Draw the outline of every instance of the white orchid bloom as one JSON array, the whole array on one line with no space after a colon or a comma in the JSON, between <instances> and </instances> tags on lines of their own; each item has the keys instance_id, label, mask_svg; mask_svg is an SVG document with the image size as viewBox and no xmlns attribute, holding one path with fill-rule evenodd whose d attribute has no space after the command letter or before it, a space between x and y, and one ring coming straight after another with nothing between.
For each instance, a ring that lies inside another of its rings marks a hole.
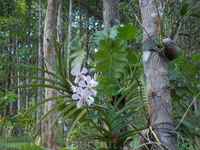
<instances>
[{"instance_id":1,"label":"white orchid bloom","mask_svg":"<svg viewBox=\"0 0 200 150\"><path fill-rule=\"evenodd\" d=\"M73 70L72 69L71 74L77 77L75 78L74 83L78 84L77 83L81 80L84 80L85 76L82 74L85 74L89 71L85 68L84 67L81 71L81 66L78 64L76 64L75 70Z\"/></svg>"},{"instance_id":2,"label":"white orchid bloom","mask_svg":"<svg viewBox=\"0 0 200 150\"><path fill-rule=\"evenodd\" d=\"M91 95L96 96L97 93L98 92L93 89L94 86L95 88L98 84L98 82L90 78L92 77L88 76L85 78L85 81L87 82L81 81L80 81L78 85L81 87L85 87L83 95Z\"/></svg>"},{"instance_id":3,"label":"white orchid bloom","mask_svg":"<svg viewBox=\"0 0 200 150\"><path fill-rule=\"evenodd\" d=\"M77 87L77 92L76 90L77 94L73 94L72 97L72 99L76 100L80 100L77 102L77 107L80 108L81 108L82 105L85 101L89 107L94 101L94 98L88 95L82 95L84 94L84 90L83 89L79 87L78 89Z\"/></svg>"}]
</instances>

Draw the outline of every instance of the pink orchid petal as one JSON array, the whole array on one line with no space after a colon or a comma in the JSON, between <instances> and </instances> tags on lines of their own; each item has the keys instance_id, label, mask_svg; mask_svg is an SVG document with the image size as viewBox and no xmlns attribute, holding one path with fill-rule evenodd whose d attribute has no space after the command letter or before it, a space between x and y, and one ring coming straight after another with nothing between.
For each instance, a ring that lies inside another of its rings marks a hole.
<instances>
[{"instance_id":1,"label":"pink orchid petal","mask_svg":"<svg viewBox=\"0 0 200 150\"><path fill-rule=\"evenodd\" d=\"M87 87L87 86L84 81L80 81L78 85L81 87Z\"/></svg>"},{"instance_id":2,"label":"pink orchid petal","mask_svg":"<svg viewBox=\"0 0 200 150\"><path fill-rule=\"evenodd\" d=\"M76 108L81 108L81 107L83 103L83 101L81 100L79 100L76 105L78 107Z\"/></svg>"},{"instance_id":3,"label":"pink orchid petal","mask_svg":"<svg viewBox=\"0 0 200 150\"><path fill-rule=\"evenodd\" d=\"M78 72L76 70L72 70L71 73L72 75L77 76Z\"/></svg>"},{"instance_id":4,"label":"pink orchid petal","mask_svg":"<svg viewBox=\"0 0 200 150\"><path fill-rule=\"evenodd\" d=\"M75 66L77 71L80 72L81 66L79 64L75 64L77 65Z\"/></svg>"},{"instance_id":5,"label":"pink orchid petal","mask_svg":"<svg viewBox=\"0 0 200 150\"><path fill-rule=\"evenodd\" d=\"M81 87L80 87L78 87L77 90L77 94L83 95L81 94L83 90Z\"/></svg>"},{"instance_id":6,"label":"pink orchid petal","mask_svg":"<svg viewBox=\"0 0 200 150\"><path fill-rule=\"evenodd\" d=\"M74 81L75 85L76 84L79 82L80 78L81 77L76 76L75 80Z\"/></svg>"},{"instance_id":7,"label":"pink orchid petal","mask_svg":"<svg viewBox=\"0 0 200 150\"><path fill-rule=\"evenodd\" d=\"M90 96L87 91L87 89L84 89L81 94L83 98L84 97Z\"/></svg>"},{"instance_id":8,"label":"pink orchid petal","mask_svg":"<svg viewBox=\"0 0 200 150\"><path fill-rule=\"evenodd\" d=\"M72 99L76 100L81 98L80 97L78 94L73 94L72 97Z\"/></svg>"},{"instance_id":9,"label":"pink orchid petal","mask_svg":"<svg viewBox=\"0 0 200 150\"><path fill-rule=\"evenodd\" d=\"M94 102L94 98L92 97L88 97L89 100L93 103Z\"/></svg>"},{"instance_id":10,"label":"pink orchid petal","mask_svg":"<svg viewBox=\"0 0 200 150\"><path fill-rule=\"evenodd\" d=\"M97 91L96 91L92 89L90 91L92 95L96 96L97 95Z\"/></svg>"},{"instance_id":11,"label":"pink orchid petal","mask_svg":"<svg viewBox=\"0 0 200 150\"><path fill-rule=\"evenodd\" d=\"M93 102L88 99L86 99L86 103L90 106L92 103Z\"/></svg>"},{"instance_id":12,"label":"pink orchid petal","mask_svg":"<svg viewBox=\"0 0 200 150\"><path fill-rule=\"evenodd\" d=\"M86 79L87 84L88 86L91 80L91 77L89 76L87 76Z\"/></svg>"},{"instance_id":13,"label":"pink orchid petal","mask_svg":"<svg viewBox=\"0 0 200 150\"><path fill-rule=\"evenodd\" d=\"M94 81L93 81L90 86L93 87L94 87L98 86L98 82Z\"/></svg>"},{"instance_id":14,"label":"pink orchid petal","mask_svg":"<svg viewBox=\"0 0 200 150\"><path fill-rule=\"evenodd\" d=\"M76 86L72 86L71 88L74 93L77 91L77 87Z\"/></svg>"},{"instance_id":15,"label":"pink orchid petal","mask_svg":"<svg viewBox=\"0 0 200 150\"><path fill-rule=\"evenodd\" d=\"M89 71L85 68L83 68L81 72L83 74L85 74Z\"/></svg>"}]
</instances>

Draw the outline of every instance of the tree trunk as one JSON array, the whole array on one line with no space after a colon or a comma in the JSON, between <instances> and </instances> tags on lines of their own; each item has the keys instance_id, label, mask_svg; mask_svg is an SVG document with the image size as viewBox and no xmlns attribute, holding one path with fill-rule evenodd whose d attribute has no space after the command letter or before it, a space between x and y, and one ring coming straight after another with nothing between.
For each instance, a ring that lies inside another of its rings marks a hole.
<instances>
[{"instance_id":1,"label":"tree trunk","mask_svg":"<svg viewBox=\"0 0 200 150\"><path fill-rule=\"evenodd\" d=\"M67 63L69 64L70 56L70 50L71 40L71 36L72 32L71 34L72 20L72 0L70 0L69 9L69 15L68 28L68 59Z\"/></svg>"},{"instance_id":2,"label":"tree trunk","mask_svg":"<svg viewBox=\"0 0 200 150\"><path fill-rule=\"evenodd\" d=\"M104 8L103 12L104 28L107 29L113 26L118 26L120 25L119 16L118 1L119 0L103 0L103 10Z\"/></svg>"},{"instance_id":3,"label":"tree trunk","mask_svg":"<svg viewBox=\"0 0 200 150\"><path fill-rule=\"evenodd\" d=\"M172 114L172 103L170 93L170 87L168 69L168 59L154 51L151 50L157 48L156 38L159 38L159 31L160 27L159 20L159 15L162 15L162 9L161 0L154 0L156 1L148 0L140 0L140 6L142 18L143 34L143 49L142 47L143 55L144 71L146 76L147 90L148 98L148 102L149 126L152 127L155 134L152 138L154 142L159 142L168 147L169 149L174 150L176 149L176 138L174 134L167 131L175 131L174 126ZM159 146L153 145L154 149L164 149ZM150 135L154 135L153 133ZM156 11L159 10L159 14L158 11Z\"/></svg>"},{"instance_id":4,"label":"tree trunk","mask_svg":"<svg viewBox=\"0 0 200 150\"><path fill-rule=\"evenodd\" d=\"M12 102L10 106L10 114L11 116L15 116L18 112L18 102L16 98L13 98L16 100ZM18 37L16 33L13 37L13 44L14 42L13 49L13 56L15 56L17 55L16 51L19 49L18 44ZM18 79L16 78L11 78L11 87L13 87L17 85L18 83L17 84ZM14 67L11 73L11 77L14 76L18 75L17 74L16 70ZM17 63L18 59L17 61L17 57L12 57L14 58L10 58L13 62L13 64ZM10 91L14 92L12 93L18 94L17 92L19 91L16 89L14 89ZM17 29L17 25L14 25L13 27L16 31Z\"/></svg>"},{"instance_id":5,"label":"tree trunk","mask_svg":"<svg viewBox=\"0 0 200 150\"><path fill-rule=\"evenodd\" d=\"M57 22L57 40L60 44L62 41L62 1L59 5L58 11Z\"/></svg>"},{"instance_id":6,"label":"tree trunk","mask_svg":"<svg viewBox=\"0 0 200 150\"><path fill-rule=\"evenodd\" d=\"M43 53L42 49L43 51L42 36L43 36L42 31L42 11L43 13L42 8L42 0L40 0L39 3L39 22L38 39L38 66L39 68L43 68ZM41 118L42 114L42 110L41 106L40 106L37 111L36 114L36 125L38 126L39 121ZM43 89L42 87L38 87L37 92L37 103L41 102L42 100L42 93ZM38 70L38 77L42 77L43 75L42 71ZM41 124L39 124L38 130L38 134L41 135ZM42 84L42 80L38 80L38 84Z\"/></svg>"},{"instance_id":7,"label":"tree trunk","mask_svg":"<svg viewBox=\"0 0 200 150\"><path fill-rule=\"evenodd\" d=\"M62 0L48 0L48 4L47 9L45 21L44 34L44 39L43 43L44 49L44 57L46 58L54 64L56 64L56 60L54 46L52 37L53 35L56 36L56 28L58 11L59 5L61 1ZM43 122L42 131L42 137L44 141L45 139L45 143L44 145L46 148L56 150L57 148L56 138L55 134L56 126L53 127L51 131L47 133L47 131L50 126L55 119L57 115L57 112L54 111L45 118ZM55 89L45 88L45 97L46 99L54 96L57 95L57 91ZM56 105L56 100L53 100L46 103L45 104L44 113L47 113L52 107ZM51 66L46 62L45 66L48 71L55 73L55 72ZM53 79L57 80L55 78L47 74L44 75L46 76L44 77ZM52 83L46 82L44 83L49 85Z\"/></svg>"}]
</instances>

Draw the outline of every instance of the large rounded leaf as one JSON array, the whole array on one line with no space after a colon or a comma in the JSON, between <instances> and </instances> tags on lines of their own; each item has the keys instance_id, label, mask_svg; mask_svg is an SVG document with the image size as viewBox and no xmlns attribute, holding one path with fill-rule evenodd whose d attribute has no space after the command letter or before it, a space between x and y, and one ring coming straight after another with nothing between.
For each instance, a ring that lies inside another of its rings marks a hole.
<instances>
[{"instance_id":1,"label":"large rounded leaf","mask_svg":"<svg viewBox=\"0 0 200 150\"><path fill-rule=\"evenodd\" d=\"M112 38L108 37L108 38L104 40L100 40L100 45L98 48L98 50L94 55L96 59L97 64L96 65L96 70L100 71L102 72L104 76L106 76L110 78L119 78L121 73L123 72L123 68L125 65L126 60L127 62L127 56L126 58L127 53L126 51L126 47L123 40L117 39L113 40Z\"/></svg>"}]
</instances>

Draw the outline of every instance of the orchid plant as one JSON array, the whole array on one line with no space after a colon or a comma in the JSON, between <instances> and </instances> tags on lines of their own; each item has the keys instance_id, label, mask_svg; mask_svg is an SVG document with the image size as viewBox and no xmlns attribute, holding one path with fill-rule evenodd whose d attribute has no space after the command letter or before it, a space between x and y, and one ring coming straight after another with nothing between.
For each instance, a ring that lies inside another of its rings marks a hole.
<instances>
[{"instance_id":1,"label":"orchid plant","mask_svg":"<svg viewBox=\"0 0 200 150\"><path fill-rule=\"evenodd\" d=\"M138 113L137 112L130 109L135 109L135 107L142 106L141 104L137 104L126 106L120 110L118 108L119 103L123 100L129 91L124 92L121 97L120 97L116 99L117 101L113 104L106 100L106 104L100 105L98 104L92 105L94 102L94 98L97 94L97 91L95 89L99 84L97 76L101 77L101 72L94 74L94 77L87 75L88 71L88 69L84 67L81 70L81 66L80 64L76 64L75 68L71 72L71 74L75 77L74 82L74 84L71 83L72 97L73 100L79 100L76 104L77 108L79 108L84 107L80 110L87 110L87 111L85 118L89 120L88 128L94 132L94 134L89 134L84 136L85 138L96 139L102 140L107 145L105 149L118 150L120 150L128 137L132 135L137 134L142 129L136 130L137 129L126 131L121 132L124 128L124 127L130 124L142 119L142 118L133 119L128 121L124 124L124 120L128 119L132 116L136 115ZM98 124L94 123L98 120L108 127L107 128L107 129ZM83 103L88 104L83 107Z\"/></svg>"}]
</instances>

